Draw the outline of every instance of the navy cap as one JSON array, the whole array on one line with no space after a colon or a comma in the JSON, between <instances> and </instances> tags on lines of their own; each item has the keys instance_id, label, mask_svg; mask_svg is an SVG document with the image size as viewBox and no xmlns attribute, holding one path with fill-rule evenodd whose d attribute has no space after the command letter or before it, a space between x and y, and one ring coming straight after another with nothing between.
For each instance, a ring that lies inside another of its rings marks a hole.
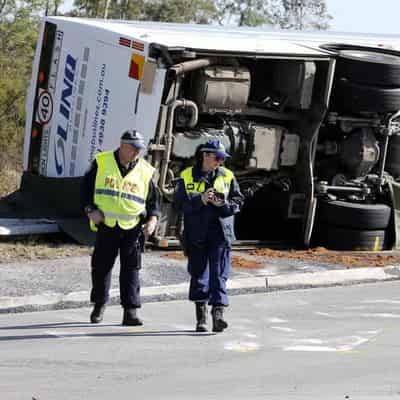
<instances>
[{"instance_id":1,"label":"navy cap","mask_svg":"<svg viewBox=\"0 0 400 400\"><path fill-rule=\"evenodd\" d=\"M200 151L203 152L215 153L217 158L221 158L224 159L231 156L227 153L225 148L224 146L219 140L215 139L211 139L206 142L203 146Z\"/></svg>"},{"instance_id":2,"label":"navy cap","mask_svg":"<svg viewBox=\"0 0 400 400\"><path fill-rule=\"evenodd\" d=\"M138 132L135 130L127 130L122 134L121 139L121 144L129 144L136 148L140 150L145 148L145 144L143 136Z\"/></svg>"}]
</instances>

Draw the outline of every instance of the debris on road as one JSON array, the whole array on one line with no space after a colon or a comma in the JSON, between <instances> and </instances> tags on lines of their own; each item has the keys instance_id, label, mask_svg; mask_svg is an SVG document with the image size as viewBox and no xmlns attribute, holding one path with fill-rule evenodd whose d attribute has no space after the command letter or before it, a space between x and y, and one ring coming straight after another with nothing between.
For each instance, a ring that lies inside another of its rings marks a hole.
<instances>
[{"instance_id":1,"label":"debris on road","mask_svg":"<svg viewBox=\"0 0 400 400\"><path fill-rule=\"evenodd\" d=\"M231 262L233 268L238 268L253 269L262 268L264 267L263 263L258 261L234 255L233 254ZM179 260L183 260L186 258L182 251L175 251L173 252L167 252L162 254L162 256L173 259Z\"/></svg>"},{"instance_id":2,"label":"debris on road","mask_svg":"<svg viewBox=\"0 0 400 400\"><path fill-rule=\"evenodd\" d=\"M346 266L347 268L356 267L382 267L390 265L400 265L400 255L392 255L380 252L372 253L366 252L360 253L328 250L322 247L318 247L311 249L302 251L296 250L292 250L284 251L268 249L260 249L250 250L248 254L255 256L273 259L293 259L301 261L311 261L321 263L340 264Z\"/></svg>"}]
</instances>

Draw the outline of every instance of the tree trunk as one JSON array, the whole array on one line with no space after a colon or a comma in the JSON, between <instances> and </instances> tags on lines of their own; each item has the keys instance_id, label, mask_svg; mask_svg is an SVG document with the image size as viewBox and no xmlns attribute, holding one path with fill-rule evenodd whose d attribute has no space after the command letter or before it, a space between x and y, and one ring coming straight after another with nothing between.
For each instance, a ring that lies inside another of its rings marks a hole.
<instances>
[{"instance_id":1,"label":"tree trunk","mask_svg":"<svg viewBox=\"0 0 400 400\"><path fill-rule=\"evenodd\" d=\"M105 5L103 17L105 19L107 19L108 15L108 11L110 0L105 0Z\"/></svg>"}]
</instances>

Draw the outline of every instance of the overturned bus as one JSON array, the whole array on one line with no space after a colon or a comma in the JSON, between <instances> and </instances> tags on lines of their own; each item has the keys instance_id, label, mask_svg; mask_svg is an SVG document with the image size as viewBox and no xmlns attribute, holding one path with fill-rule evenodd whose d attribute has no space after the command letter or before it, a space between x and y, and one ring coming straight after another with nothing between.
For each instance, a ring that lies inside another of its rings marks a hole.
<instances>
[{"instance_id":1,"label":"overturned bus","mask_svg":"<svg viewBox=\"0 0 400 400\"><path fill-rule=\"evenodd\" d=\"M156 169L156 179L161 196L163 214L157 232L157 238L175 237L180 229L180 218L174 213L171 203L175 183L180 171L192 163L196 147L211 138L220 139L232 156L226 165L234 171L246 199L243 210L236 220L236 231L238 239L274 241L307 247L317 245L340 250L379 250L393 248L399 240L397 224L400 194L396 180L400 175L400 54L394 37L231 29L206 26L52 17L46 17L41 28L27 100L27 117L24 147L24 174L15 204L27 214L57 218L62 221L82 216L79 201L79 181L97 152L117 148L121 132L133 127L145 136L147 145L146 158Z\"/></svg>"}]
</instances>

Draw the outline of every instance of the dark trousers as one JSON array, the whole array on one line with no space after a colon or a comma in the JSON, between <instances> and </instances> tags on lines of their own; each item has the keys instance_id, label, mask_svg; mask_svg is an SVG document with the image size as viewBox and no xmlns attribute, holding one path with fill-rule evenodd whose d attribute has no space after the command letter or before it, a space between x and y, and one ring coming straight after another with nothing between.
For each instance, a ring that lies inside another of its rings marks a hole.
<instances>
[{"instance_id":1,"label":"dark trousers","mask_svg":"<svg viewBox=\"0 0 400 400\"><path fill-rule=\"evenodd\" d=\"M188 271L191 277L189 292L189 300L197 302L207 302L211 305L222 305L227 306L229 303L226 287L226 283L231 269L230 247L226 242L221 234L211 232L206 242L198 245L189 243L187 248L188 264Z\"/></svg>"},{"instance_id":2,"label":"dark trousers","mask_svg":"<svg viewBox=\"0 0 400 400\"><path fill-rule=\"evenodd\" d=\"M91 263L92 271L92 281L91 302L98 304L104 304L108 302L111 283L112 271L118 252L120 255L120 273L119 277L121 305L125 308L137 308L141 307L140 296L139 270L141 266L141 250L137 240L140 232L139 226L129 230L123 230L117 224L114 228L110 228L103 224L100 224L96 237L96 241Z\"/></svg>"}]
</instances>

